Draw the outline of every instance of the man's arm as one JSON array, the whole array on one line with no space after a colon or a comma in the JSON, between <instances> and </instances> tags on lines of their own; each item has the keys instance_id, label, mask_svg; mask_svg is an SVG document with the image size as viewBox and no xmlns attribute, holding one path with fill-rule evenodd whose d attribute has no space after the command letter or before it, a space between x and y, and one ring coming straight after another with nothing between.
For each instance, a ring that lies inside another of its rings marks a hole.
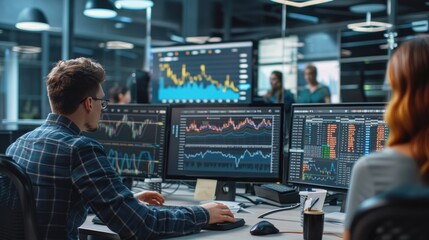
<instances>
[{"instance_id":1,"label":"man's arm","mask_svg":"<svg viewBox=\"0 0 429 240\"><path fill-rule=\"evenodd\" d=\"M174 211L164 209L150 208L140 203L133 195L126 186L123 185L120 178L107 159L106 155L101 147L94 143L93 145L82 148L77 151L75 162L73 163L72 178L73 183L80 195L92 208L97 215L111 230L119 234L122 239L144 239L157 237L163 235L185 235L190 233L197 232L210 221L219 221L220 217L220 207L216 207L207 209L199 206L184 207ZM210 217L213 212L214 216Z\"/></svg>"}]
</instances>

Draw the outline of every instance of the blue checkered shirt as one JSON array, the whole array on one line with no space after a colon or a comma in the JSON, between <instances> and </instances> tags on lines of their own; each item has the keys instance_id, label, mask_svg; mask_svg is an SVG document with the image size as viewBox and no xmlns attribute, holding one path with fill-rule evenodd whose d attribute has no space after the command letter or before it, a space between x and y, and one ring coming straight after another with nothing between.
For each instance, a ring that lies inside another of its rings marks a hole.
<instances>
[{"instance_id":1,"label":"blue checkered shirt","mask_svg":"<svg viewBox=\"0 0 429 240\"><path fill-rule=\"evenodd\" d=\"M102 146L96 141L82 135L80 129L66 117L50 113L45 123L36 129L21 137L7 149L7 155L11 155L15 161L25 168L32 182L36 200L37 219L42 239L78 239L78 228L85 221L89 206L102 219L111 230L119 234L122 239L154 239L168 236L183 235L199 231L209 220L208 211L199 206L183 207L172 210L159 207L152 207L141 204L133 196L127 187L123 185L120 178L108 160Z\"/></svg>"}]
</instances>

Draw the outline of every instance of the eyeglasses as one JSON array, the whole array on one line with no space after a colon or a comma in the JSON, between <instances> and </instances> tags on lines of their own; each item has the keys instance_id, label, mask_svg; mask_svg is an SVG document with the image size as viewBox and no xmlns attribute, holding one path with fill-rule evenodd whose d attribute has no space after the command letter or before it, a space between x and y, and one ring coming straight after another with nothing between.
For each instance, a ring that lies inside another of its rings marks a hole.
<instances>
[{"instance_id":1,"label":"eyeglasses","mask_svg":"<svg viewBox=\"0 0 429 240\"><path fill-rule=\"evenodd\" d=\"M109 100L108 99L104 99L95 97L92 97L93 100L96 100L101 101L101 109L103 109L103 110L107 108ZM81 99L81 103L86 99L85 97L82 101Z\"/></svg>"},{"instance_id":2,"label":"eyeglasses","mask_svg":"<svg viewBox=\"0 0 429 240\"><path fill-rule=\"evenodd\" d=\"M102 99L94 97L91 97L95 100L97 100L101 101L101 107L102 109L106 109L108 105L109 100L107 99Z\"/></svg>"}]
</instances>

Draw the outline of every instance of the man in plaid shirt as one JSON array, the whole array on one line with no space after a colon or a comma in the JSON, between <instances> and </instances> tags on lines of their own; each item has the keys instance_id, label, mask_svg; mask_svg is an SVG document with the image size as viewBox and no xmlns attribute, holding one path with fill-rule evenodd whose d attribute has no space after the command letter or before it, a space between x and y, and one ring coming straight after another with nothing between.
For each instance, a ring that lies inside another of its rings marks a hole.
<instances>
[{"instance_id":1,"label":"man in plaid shirt","mask_svg":"<svg viewBox=\"0 0 429 240\"><path fill-rule=\"evenodd\" d=\"M122 239L154 239L163 237L190 234L198 231L207 224L227 221L233 222L235 218L227 206L217 203L210 203L199 206L183 207L168 209L156 206L148 206L138 201L146 201L160 206L164 200L161 195L151 192L139 194L136 199L122 181L108 160L101 143L82 135L82 131L96 131L103 110L107 107L107 101L101 85L105 77L105 72L101 65L90 59L84 57L65 61L59 61L49 74L47 78L48 95L52 112L41 126L21 137L7 149L6 153L25 169L31 180L36 200L37 219L42 239L78 239L78 228L85 221L89 207L113 231L119 234Z\"/></svg>"}]
</instances>

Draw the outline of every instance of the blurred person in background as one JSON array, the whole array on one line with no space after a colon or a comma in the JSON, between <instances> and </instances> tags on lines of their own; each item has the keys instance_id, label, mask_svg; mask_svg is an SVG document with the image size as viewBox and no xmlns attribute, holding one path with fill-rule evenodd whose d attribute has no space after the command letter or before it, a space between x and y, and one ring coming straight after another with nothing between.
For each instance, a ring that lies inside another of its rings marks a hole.
<instances>
[{"instance_id":1,"label":"blurred person in background","mask_svg":"<svg viewBox=\"0 0 429 240\"><path fill-rule=\"evenodd\" d=\"M307 65L304 71L304 77L307 83L306 87L298 92L298 103L331 103L331 95L329 87L322 84L317 81L317 69L314 65L310 64L311 65Z\"/></svg>"},{"instance_id":2,"label":"blurred person in background","mask_svg":"<svg viewBox=\"0 0 429 240\"><path fill-rule=\"evenodd\" d=\"M126 104L127 104L131 102L131 93L130 89L126 86L121 86L117 85L110 88L109 93L109 99L111 103Z\"/></svg>"}]
</instances>

